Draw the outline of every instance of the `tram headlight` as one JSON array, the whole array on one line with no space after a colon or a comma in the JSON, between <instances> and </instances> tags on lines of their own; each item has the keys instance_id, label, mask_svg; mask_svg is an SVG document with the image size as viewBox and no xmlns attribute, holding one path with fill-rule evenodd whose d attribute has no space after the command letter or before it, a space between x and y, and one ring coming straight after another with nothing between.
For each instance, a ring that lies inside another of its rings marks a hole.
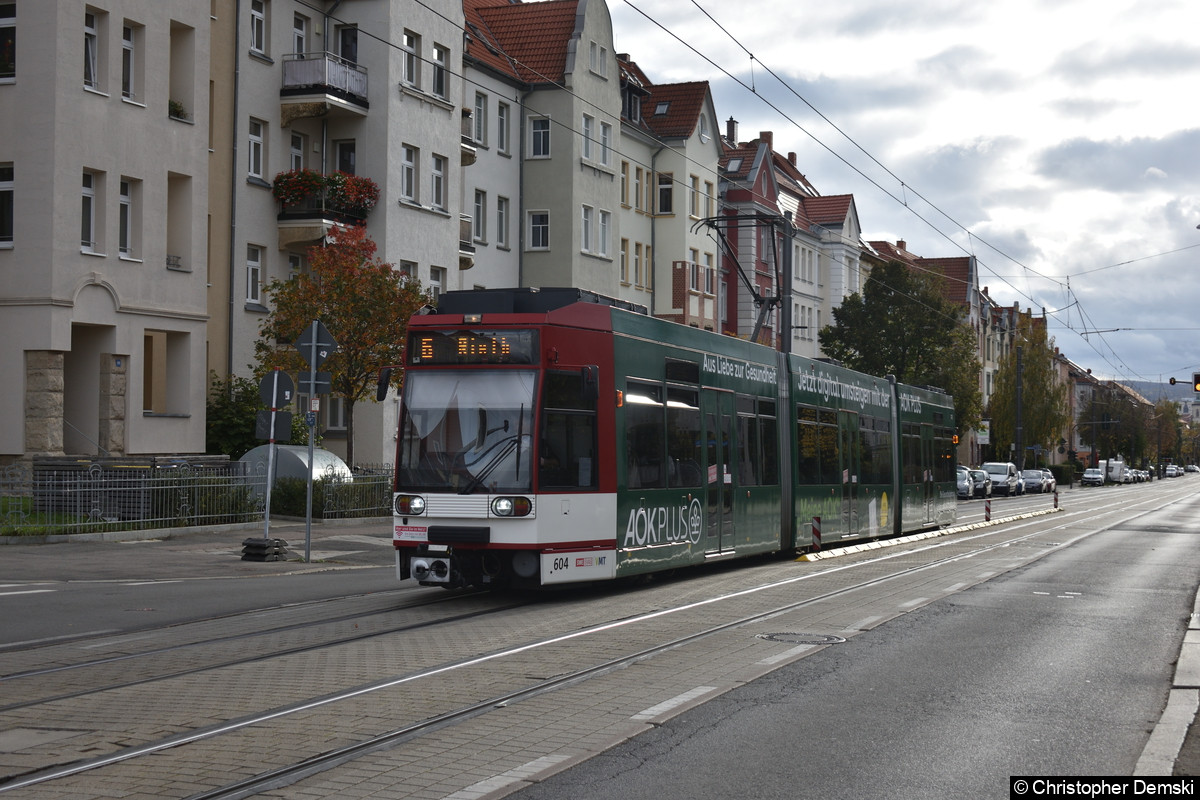
<instances>
[{"instance_id":1,"label":"tram headlight","mask_svg":"<svg viewBox=\"0 0 1200 800\"><path fill-rule=\"evenodd\" d=\"M527 497L517 496L501 496L493 499L491 505L493 515L501 517L521 517L528 516L532 510L532 503Z\"/></svg>"},{"instance_id":2,"label":"tram headlight","mask_svg":"<svg viewBox=\"0 0 1200 800\"><path fill-rule=\"evenodd\" d=\"M394 499L394 510L397 515L404 516L414 516L421 515L425 509L425 501L423 497L411 495L401 495L397 494Z\"/></svg>"}]
</instances>

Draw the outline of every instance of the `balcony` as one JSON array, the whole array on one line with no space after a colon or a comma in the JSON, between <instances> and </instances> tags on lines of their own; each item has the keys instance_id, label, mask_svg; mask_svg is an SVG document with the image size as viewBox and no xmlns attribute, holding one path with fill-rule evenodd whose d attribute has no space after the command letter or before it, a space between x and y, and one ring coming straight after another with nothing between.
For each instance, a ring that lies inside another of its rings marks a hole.
<instances>
[{"instance_id":1,"label":"balcony","mask_svg":"<svg viewBox=\"0 0 1200 800\"><path fill-rule=\"evenodd\" d=\"M473 136L474 132L473 121L473 109L463 107L461 111L461 141L460 145L461 155L460 160L461 166L471 166L477 161L477 150Z\"/></svg>"},{"instance_id":2,"label":"balcony","mask_svg":"<svg viewBox=\"0 0 1200 800\"><path fill-rule=\"evenodd\" d=\"M280 93L282 126L286 126L296 119L338 113L365 117L369 108L367 97L367 73L366 68L331 53L286 54L283 60L283 82Z\"/></svg>"},{"instance_id":3,"label":"balcony","mask_svg":"<svg viewBox=\"0 0 1200 800\"><path fill-rule=\"evenodd\" d=\"M338 172L326 175L310 170L295 170L277 174L273 184L273 193L279 202L279 245L281 249L294 244L318 241L335 225L349 225L362 224L379 199L379 188L370 178Z\"/></svg>"}]
</instances>

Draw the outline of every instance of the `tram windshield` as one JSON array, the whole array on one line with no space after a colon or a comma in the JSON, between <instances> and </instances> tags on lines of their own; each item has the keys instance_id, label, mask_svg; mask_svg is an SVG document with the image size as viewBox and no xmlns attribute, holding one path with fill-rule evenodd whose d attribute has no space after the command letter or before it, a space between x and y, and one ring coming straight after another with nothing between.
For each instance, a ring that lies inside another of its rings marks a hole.
<instances>
[{"instance_id":1,"label":"tram windshield","mask_svg":"<svg viewBox=\"0 0 1200 800\"><path fill-rule=\"evenodd\" d=\"M397 484L403 490L449 491L464 494L494 492L529 492L532 487L532 455L533 411L536 372L527 370L410 370L404 380Z\"/></svg>"}]
</instances>

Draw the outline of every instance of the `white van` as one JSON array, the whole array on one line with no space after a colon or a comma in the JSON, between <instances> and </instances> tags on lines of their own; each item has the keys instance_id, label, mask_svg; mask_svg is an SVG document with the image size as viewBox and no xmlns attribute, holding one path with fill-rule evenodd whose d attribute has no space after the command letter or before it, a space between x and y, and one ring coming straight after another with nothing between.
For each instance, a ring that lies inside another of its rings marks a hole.
<instances>
[{"instance_id":1,"label":"white van","mask_svg":"<svg viewBox=\"0 0 1200 800\"><path fill-rule=\"evenodd\" d=\"M982 469L989 473L992 480L993 493L998 493L1011 496L1018 494L1018 475L1016 465L1011 462L987 462L981 465Z\"/></svg>"}]
</instances>

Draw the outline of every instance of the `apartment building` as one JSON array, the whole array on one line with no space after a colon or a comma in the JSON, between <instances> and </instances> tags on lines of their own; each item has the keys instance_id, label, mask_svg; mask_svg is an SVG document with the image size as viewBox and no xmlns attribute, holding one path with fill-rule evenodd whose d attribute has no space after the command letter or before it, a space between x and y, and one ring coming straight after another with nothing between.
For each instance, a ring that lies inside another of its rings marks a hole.
<instances>
[{"instance_id":1,"label":"apartment building","mask_svg":"<svg viewBox=\"0 0 1200 800\"><path fill-rule=\"evenodd\" d=\"M53 3L19 0L0 4L0 302L0 331L5 341L0 364L10 388L0 396L0 410L13 423L0 430L0 461L68 454L111 456L203 451L208 260L206 218L210 137L207 61L210 44L209 4L152 0L62 0Z\"/></svg>"}]
</instances>

